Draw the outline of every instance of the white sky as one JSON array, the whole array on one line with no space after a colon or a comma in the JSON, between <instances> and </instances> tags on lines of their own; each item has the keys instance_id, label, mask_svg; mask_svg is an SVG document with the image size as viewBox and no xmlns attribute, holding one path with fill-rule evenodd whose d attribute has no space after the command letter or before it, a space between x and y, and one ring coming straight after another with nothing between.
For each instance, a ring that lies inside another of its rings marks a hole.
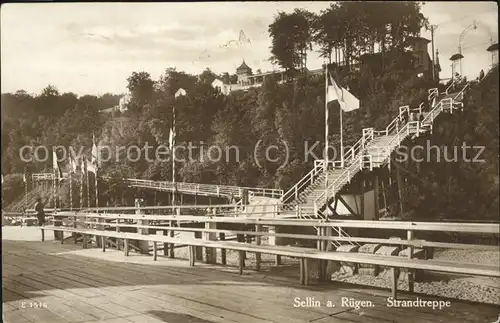
<instances>
[{"instance_id":1,"label":"white sky","mask_svg":"<svg viewBox=\"0 0 500 323\"><path fill-rule=\"evenodd\" d=\"M222 2L203 2L199 3L54 3L4 4L1 8L1 93L24 89L31 93L38 93L49 84L53 84L62 92L73 92L81 95L85 94L122 93L126 90L126 79L134 71L148 71L155 80L170 66L191 73L199 73L207 66L217 73L226 72L233 73L243 58L254 71L260 68L264 71L274 67L266 60L270 57L268 27L278 10L290 11L299 7L318 13L329 6L329 2ZM422 11L432 24L440 25L435 34L435 46L439 51L443 78L451 74L449 57L457 51L459 37L462 31L476 19L481 28L467 32L463 40L464 74L469 77L476 77L481 69L489 67L489 56L485 50L489 44L490 33L494 41L498 41L498 9L495 2L429 2L423 6ZM220 48L224 44L237 38L241 29L252 42L243 48ZM320 68L322 62L314 52L308 58L308 68ZM422 36L430 38L430 32L423 32Z\"/></svg>"}]
</instances>

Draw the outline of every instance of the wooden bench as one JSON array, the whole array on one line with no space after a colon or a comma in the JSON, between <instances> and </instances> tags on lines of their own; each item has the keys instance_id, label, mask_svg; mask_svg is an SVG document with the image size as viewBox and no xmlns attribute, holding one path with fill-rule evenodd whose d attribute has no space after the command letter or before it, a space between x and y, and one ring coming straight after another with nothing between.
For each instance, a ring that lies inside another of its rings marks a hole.
<instances>
[{"instance_id":1,"label":"wooden bench","mask_svg":"<svg viewBox=\"0 0 500 323\"><path fill-rule=\"evenodd\" d=\"M383 256L367 254L348 253L329 251L323 251L315 249L285 246L256 245L227 241L179 238L160 235L145 235L137 233L127 233L102 230L48 226L42 228L42 241L44 241L44 230L62 231L74 233L79 233L83 235L83 247L87 248L87 238L91 235L102 238L102 251L106 250L106 237L124 239L124 252L127 257L129 253L129 240L153 241L153 259L157 260L157 242L189 246L189 265L194 267L196 256L195 247L218 248L239 251L239 273L243 274L245 252L253 252L260 255L261 253L298 258L300 262L300 284L308 285L308 259L347 262L391 267L392 295L395 299L397 292L397 282L400 268L427 270L446 272L460 274L470 274L482 276L500 277L500 268L496 266L432 260L425 260L391 256Z\"/></svg>"}]
</instances>

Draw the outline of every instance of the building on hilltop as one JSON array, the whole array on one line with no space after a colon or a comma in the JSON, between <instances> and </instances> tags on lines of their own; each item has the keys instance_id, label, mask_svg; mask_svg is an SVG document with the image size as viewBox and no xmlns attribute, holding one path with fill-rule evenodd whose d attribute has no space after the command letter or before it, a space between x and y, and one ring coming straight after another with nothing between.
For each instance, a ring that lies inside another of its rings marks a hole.
<instances>
[{"instance_id":1,"label":"building on hilltop","mask_svg":"<svg viewBox=\"0 0 500 323\"><path fill-rule=\"evenodd\" d=\"M119 104L119 108L120 112L123 112L128 110L128 105L131 101L132 97L131 98L131 94L127 93L121 99L120 97Z\"/></svg>"},{"instance_id":2,"label":"building on hilltop","mask_svg":"<svg viewBox=\"0 0 500 323\"><path fill-rule=\"evenodd\" d=\"M103 113L112 113L115 111L119 111L123 113L124 112L128 110L128 105L131 101L131 94L128 93L119 99L119 104L113 107L106 109L101 110L100 112Z\"/></svg>"},{"instance_id":3,"label":"building on hilltop","mask_svg":"<svg viewBox=\"0 0 500 323\"><path fill-rule=\"evenodd\" d=\"M436 64L434 64L428 52L428 45L431 41L422 37L412 37L408 39L410 50L406 52L407 56L402 56L409 60L411 60L416 73L418 74L422 74L426 77L432 77L432 68L436 69L435 70L436 79L439 79L439 73L441 70L439 64L439 60L436 56ZM381 52L361 55L360 60L360 68L361 72L369 70L374 75L381 75L383 66L389 64L394 61L396 53L391 51L383 53Z\"/></svg>"},{"instance_id":4,"label":"building on hilltop","mask_svg":"<svg viewBox=\"0 0 500 323\"><path fill-rule=\"evenodd\" d=\"M215 79L212 83L212 87L217 88L225 95L238 90L246 90L256 87L260 87L266 79L272 78L279 84L284 83L289 77L284 70L270 71L254 74L249 66L243 60L240 66L236 68L237 83L233 84L224 83L221 79ZM413 37L409 39L410 50L406 54L407 61L412 62L414 68L416 73L431 77L434 65L436 78L439 78L440 67L436 56L436 64L433 63L428 53L428 45L431 41L422 37ZM376 53L362 55L358 61L350 64L350 69L358 71L369 71L374 75L381 75L384 63L388 64L394 60L395 53L387 52L383 56L381 52ZM323 69L307 70L308 75L320 75L324 73ZM341 69L346 64L338 64Z\"/></svg>"}]
</instances>

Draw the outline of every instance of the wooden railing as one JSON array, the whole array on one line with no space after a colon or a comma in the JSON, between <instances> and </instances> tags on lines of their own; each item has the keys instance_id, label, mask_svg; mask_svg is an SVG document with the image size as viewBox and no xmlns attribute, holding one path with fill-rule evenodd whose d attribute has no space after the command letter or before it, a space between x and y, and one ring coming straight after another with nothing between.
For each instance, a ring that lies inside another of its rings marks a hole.
<instances>
[{"instance_id":1,"label":"wooden railing","mask_svg":"<svg viewBox=\"0 0 500 323\"><path fill-rule=\"evenodd\" d=\"M299 195L307 185L313 184L315 179L321 174L322 174L324 169L323 165L319 164L315 160L315 164L312 170L310 171L298 181L298 182L282 195L281 202L285 204L290 202L293 199L297 199Z\"/></svg>"},{"instance_id":2,"label":"wooden railing","mask_svg":"<svg viewBox=\"0 0 500 323\"><path fill-rule=\"evenodd\" d=\"M125 181L129 186L171 191L177 191L197 195L218 196L233 197L237 197L241 198L244 190L252 192L254 196L259 196L280 199L283 195L283 190L277 189L233 186L210 184L204 184L180 182L175 183L167 181L159 181L136 179L125 179Z\"/></svg>"},{"instance_id":3,"label":"wooden railing","mask_svg":"<svg viewBox=\"0 0 500 323\"><path fill-rule=\"evenodd\" d=\"M204 247L206 262L213 263L217 262L216 248L221 248L222 263L226 264L225 249L239 251L239 272L243 273L245 252L256 252L256 269L260 270L262 253L276 255L276 263L281 256L300 258L301 268L300 282L306 286L308 282L307 262L310 258L320 261L335 261L392 267L392 293L395 298L397 290L397 272L399 268L427 270L474 275L500 277L500 268L496 266L468 263L461 261L446 261L429 259L423 260L413 258L414 248L439 248L481 250L498 250L498 245L457 243L453 242L431 241L417 238L421 232L429 231L439 233L448 232L461 233L488 234L498 238L500 227L498 223L447 223L388 221L363 221L339 220L326 222L314 220L241 218L221 217L215 212L209 216L180 215L176 214L180 207L170 207L172 212L164 215L124 214L81 212L68 212L64 226L42 227L42 240L47 229L57 232L69 232L83 235L83 246L86 247L91 236L95 236L101 243L104 252L111 239L118 239L112 242L118 247L117 240L123 240L125 255L129 253L129 240L149 241L153 243L153 260L157 259L157 242L164 243L171 252L167 255L172 258L175 245L189 246L189 265L193 266L197 257L195 247ZM343 243L353 241L357 244L369 243L408 249L404 256L391 256L362 254L355 252L347 252L333 251L330 242L335 242L338 247ZM352 228L366 228L371 234L377 230L390 230L400 232L394 235L400 239L386 239L363 236L338 236L327 230L334 227L341 231ZM282 245L261 245L261 238L266 237L287 238L312 242L311 247L294 247ZM300 233L281 233L270 230L263 230L263 227L280 227L288 227L317 228L317 235L306 232ZM255 238L255 243L234 242L224 241L221 234L244 235ZM173 236L175 232L185 232L204 233L200 238L182 238ZM326 279L326 266L318 266L318 278ZM204 223L204 227L185 227L182 223ZM246 225L227 230L228 224L242 224ZM120 228L134 229L138 233L121 232ZM409 276L409 289L413 292L413 276ZM225 224L225 229L218 228L217 224ZM64 239L59 235L62 244Z\"/></svg>"}]
</instances>

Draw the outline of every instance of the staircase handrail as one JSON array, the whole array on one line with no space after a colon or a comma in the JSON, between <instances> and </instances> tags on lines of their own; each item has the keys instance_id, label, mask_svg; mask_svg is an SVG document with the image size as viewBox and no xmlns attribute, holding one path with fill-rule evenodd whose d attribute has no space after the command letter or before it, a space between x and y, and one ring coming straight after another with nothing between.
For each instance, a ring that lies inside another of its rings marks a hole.
<instances>
[{"instance_id":1,"label":"staircase handrail","mask_svg":"<svg viewBox=\"0 0 500 323\"><path fill-rule=\"evenodd\" d=\"M453 100L456 100L459 96L463 95L463 94L468 87L470 86L470 82L467 82L460 92L456 93L458 94L454 96Z\"/></svg>"},{"instance_id":2,"label":"staircase handrail","mask_svg":"<svg viewBox=\"0 0 500 323\"><path fill-rule=\"evenodd\" d=\"M452 98L444 98L439 101L423 119L420 123L428 123L433 121L438 114L442 111L443 107L443 102ZM470 84L470 82L466 82L468 83L463 87L461 91L456 94L452 100L456 100L459 96L463 94Z\"/></svg>"},{"instance_id":3,"label":"staircase handrail","mask_svg":"<svg viewBox=\"0 0 500 323\"><path fill-rule=\"evenodd\" d=\"M293 196L296 198L298 197L299 191L302 187L308 183L312 183L317 175L322 172L325 168L320 164L322 163L316 163L316 160L313 169L310 171L298 181L298 182L282 195L280 202L285 204L288 199Z\"/></svg>"},{"instance_id":4,"label":"staircase handrail","mask_svg":"<svg viewBox=\"0 0 500 323\"><path fill-rule=\"evenodd\" d=\"M398 115L393 119L385 129L385 131L376 131L376 132L381 134L385 132L385 135L389 135L394 133L394 130L396 133L399 132L399 126L402 119L402 115L406 113L408 114L410 110L410 106L406 105L404 106L400 106ZM418 107L421 108L421 106Z\"/></svg>"},{"instance_id":5,"label":"staircase handrail","mask_svg":"<svg viewBox=\"0 0 500 323\"><path fill-rule=\"evenodd\" d=\"M463 81L462 80L461 78L453 78L452 83L446 88L445 93L447 95L449 94L449 90L451 90L459 81Z\"/></svg>"},{"instance_id":6,"label":"staircase handrail","mask_svg":"<svg viewBox=\"0 0 500 323\"><path fill-rule=\"evenodd\" d=\"M417 129L417 133L418 131L419 125L419 121L409 121L402 127L398 133L393 136L393 137L385 146L381 148L380 153L377 154L379 155L381 154L389 156L393 148L398 145L411 133L410 130L410 126L414 125Z\"/></svg>"},{"instance_id":7,"label":"staircase handrail","mask_svg":"<svg viewBox=\"0 0 500 323\"><path fill-rule=\"evenodd\" d=\"M319 214L319 210L318 205L322 205L327 202L329 196L325 196L325 193L329 192L334 191L336 185L338 185L340 181L346 178L349 180L351 179L351 175L355 175L356 168L359 168L363 163L361 159L363 155L358 156L358 162L353 161L338 175L328 187L325 191L324 191L314 200L315 214Z\"/></svg>"},{"instance_id":8,"label":"staircase handrail","mask_svg":"<svg viewBox=\"0 0 500 323\"><path fill-rule=\"evenodd\" d=\"M366 137L364 141L362 136L356 143L352 145L352 146L348 151L348 152L344 154L344 161L349 160L349 159L353 160L356 158L355 156L362 151L363 147L363 142L365 142L365 145L368 139Z\"/></svg>"},{"instance_id":9,"label":"staircase handrail","mask_svg":"<svg viewBox=\"0 0 500 323\"><path fill-rule=\"evenodd\" d=\"M432 102L433 99L439 96L439 89L437 88L432 88L428 90L428 101L431 102Z\"/></svg>"}]
</instances>

